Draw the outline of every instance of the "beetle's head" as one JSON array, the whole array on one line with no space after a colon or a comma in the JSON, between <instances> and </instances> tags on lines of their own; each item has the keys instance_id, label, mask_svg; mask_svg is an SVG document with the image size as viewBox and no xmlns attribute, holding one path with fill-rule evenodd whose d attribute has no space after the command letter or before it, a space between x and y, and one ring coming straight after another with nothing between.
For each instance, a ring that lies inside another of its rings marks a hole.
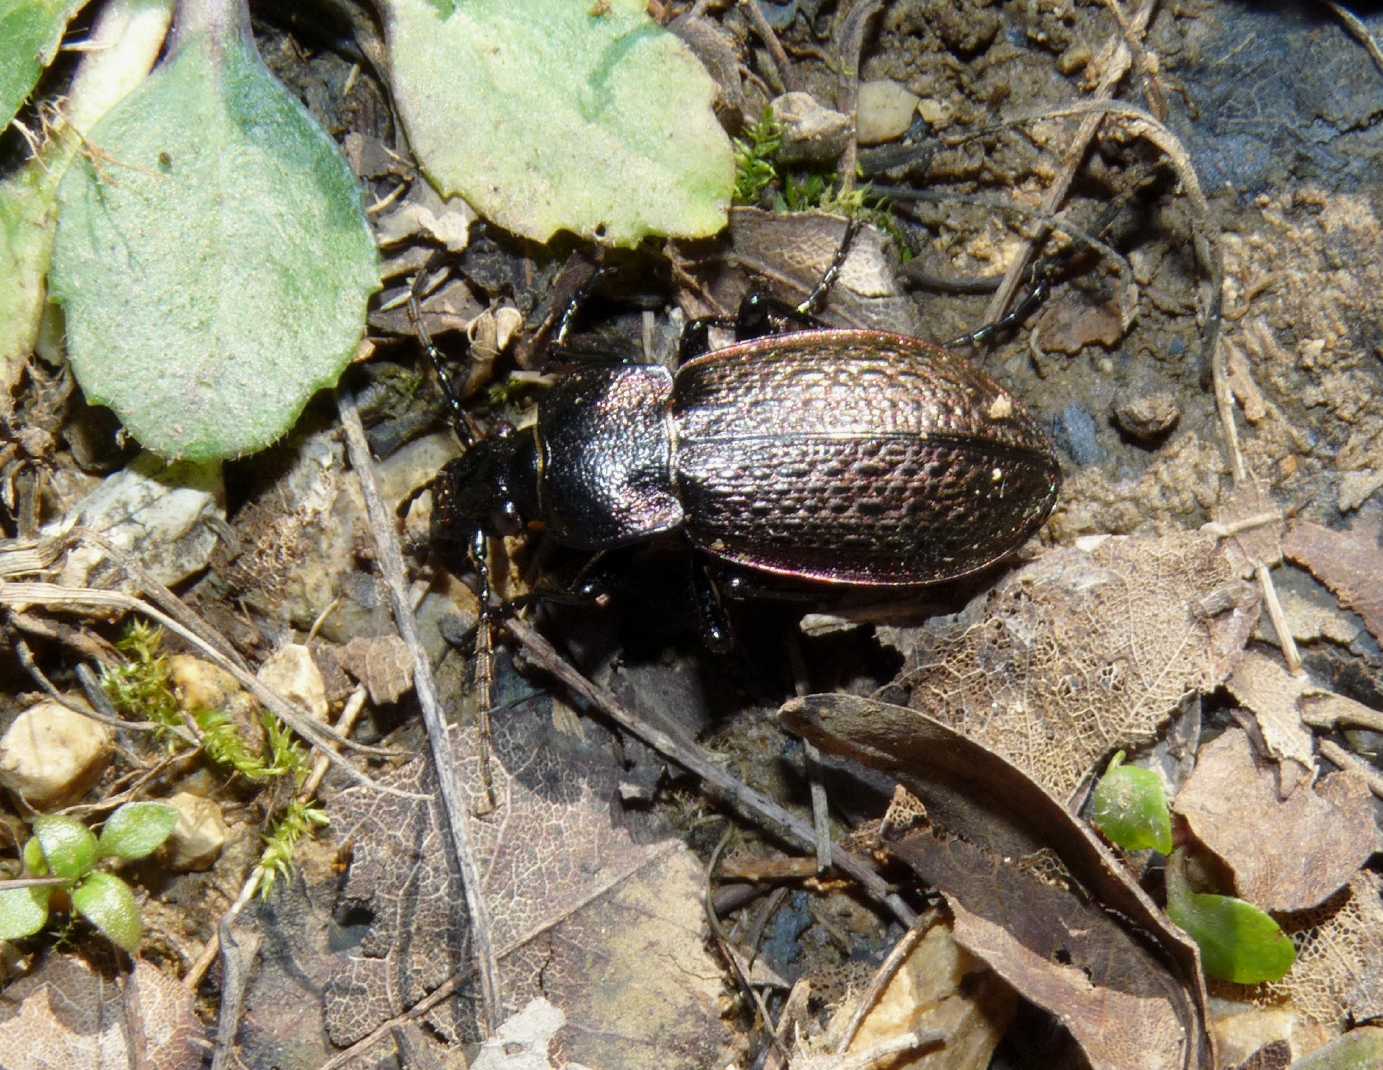
<instances>
[{"instance_id":1,"label":"beetle's head","mask_svg":"<svg viewBox=\"0 0 1383 1070\"><path fill-rule=\"evenodd\" d=\"M489 437L478 441L464 454L446 464L433 482L432 530L434 542L467 542L477 531L499 536L513 535L522 530L536 496L535 476L530 474L531 435L517 435L506 424Z\"/></svg>"}]
</instances>

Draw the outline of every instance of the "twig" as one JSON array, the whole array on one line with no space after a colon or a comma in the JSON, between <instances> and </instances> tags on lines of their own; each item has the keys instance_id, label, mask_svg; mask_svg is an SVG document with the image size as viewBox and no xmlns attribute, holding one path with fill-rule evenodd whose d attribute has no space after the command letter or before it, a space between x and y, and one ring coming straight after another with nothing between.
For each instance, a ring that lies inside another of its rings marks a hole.
<instances>
[{"instance_id":1,"label":"twig","mask_svg":"<svg viewBox=\"0 0 1383 1070\"><path fill-rule=\"evenodd\" d=\"M138 969L130 969L124 976L120 986L122 1015L128 1065L131 1070L148 1070L150 1065L148 1054L147 1017L142 1003Z\"/></svg>"},{"instance_id":2,"label":"twig","mask_svg":"<svg viewBox=\"0 0 1383 1070\"><path fill-rule=\"evenodd\" d=\"M765 73L775 93L780 94L790 91L786 73L791 70L791 63L776 34L759 9L756 0L739 0L739 7L748 20L754 31L765 45L769 55L769 66Z\"/></svg>"},{"instance_id":3,"label":"twig","mask_svg":"<svg viewBox=\"0 0 1383 1070\"><path fill-rule=\"evenodd\" d=\"M839 55L843 68L844 87L839 102L839 109L851 118L849 138L838 165L838 172L841 177L841 195L851 192L855 186L858 151L858 95L860 75L859 62L869 22L882 6L882 0L864 0L851 8L846 15L840 36Z\"/></svg>"},{"instance_id":4,"label":"twig","mask_svg":"<svg viewBox=\"0 0 1383 1070\"><path fill-rule=\"evenodd\" d=\"M841 1057L830 1070L871 1070L899 1055L919 1048L944 1044L947 1038L945 1033L939 1030L918 1030L900 1034L856 1055Z\"/></svg>"},{"instance_id":5,"label":"twig","mask_svg":"<svg viewBox=\"0 0 1383 1070\"><path fill-rule=\"evenodd\" d=\"M1305 723L1314 728L1335 729L1344 724L1369 730L1374 732L1383 733L1383 712L1378 711L1354 702L1346 703L1338 703L1334 705L1346 707L1328 715L1317 715L1303 712L1302 718ZM1310 692L1306 697L1311 697Z\"/></svg>"},{"instance_id":6,"label":"twig","mask_svg":"<svg viewBox=\"0 0 1383 1070\"><path fill-rule=\"evenodd\" d=\"M857 1034L865 1019L901 967L938 919L938 913L934 908L920 917L917 922L894 946L872 977L868 987L861 995L857 1005L835 1050L837 1055L844 1055Z\"/></svg>"},{"instance_id":7,"label":"twig","mask_svg":"<svg viewBox=\"0 0 1383 1070\"><path fill-rule=\"evenodd\" d=\"M7 890L38 887L55 887L66 886L70 883L67 878L57 877L26 877L0 880L0 890Z\"/></svg>"},{"instance_id":8,"label":"twig","mask_svg":"<svg viewBox=\"0 0 1383 1070\"><path fill-rule=\"evenodd\" d=\"M247 667L241 655L228 640L122 548L110 541L105 535L90 528L76 527L71 530L69 537L81 543L89 543L102 549L138 586L143 594L185 625L187 629L204 638L204 643L213 647L226 658L243 669Z\"/></svg>"},{"instance_id":9,"label":"twig","mask_svg":"<svg viewBox=\"0 0 1383 1070\"><path fill-rule=\"evenodd\" d=\"M156 731L163 727L153 722L141 721L130 721L80 705L59 692L38 666L31 649L24 639L16 637L14 641L15 652L21 664L31 677L48 696L64 708L83 717L115 729L129 728L139 731ZM195 747L199 742L194 738L187 738L188 742ZM178 734L186 739L189 734L179 728Z\"/></svg>"},{"instance_id":10,"label":"twig","mask_svg":"<svg viewBox=\"0 0 1383 1070\"><path fill-rule=\"evenodd\" d=\"M1349 32L1363 45L1377 67L1383 73L1383 50L1364 24L1352 11L1333 0L1325 0L1326 5L1342 21Z\"/></svg>"},{"instance_id":11,"label":"twig","mask_svg":"<svg viewBox=\"0 0 1383 1070\"><path fill-rule=\"evenodd\" d=\"M1094 101L1109 100L1133 61L1125 40L1126 36L1136 40L1144 34L1156 5L1156 0L1143 0L1126 27L1106 44L1098 60L1102 65L1100 81L1094 93ZM1055 213L1063 202L1086 155L1087 149L1102 121L1102 114L1091 114L1082 121L1059 172L1043 199L1041 207L1044 212ZM984 322L994 322L1002 318L1021 283L1034 250L1039 242L1046 237L1046 228L1042 228L1033 238L1025 239L1019 251L1010 264L1004 279L991 301L984 317Z\"/></svg>"},{"instance_id":12,"label":"twig","mask_svg":"<svg viewBox=\"0 0 1383 1070\"><path fill-rule=\"evenodd\" d=\"M788 1049L773 1027L772 1018L760 992L754 987L749 977L747 965L742 961L720 923L713 906L712 888L716 870L721 856L734 830L732 825L724 833L714 849L707 865L703 901L704 912L713 938L723 955L731 966L741 987L757 1009L758 1015L773 1044L785 1058L791 1057Z\"/></svg>"},{"instance_id":13,"label":"twig","mask_svg":"<svg viewBox=\"0 0 1383 1070\"><path fill-rule=\"evenodd\" d=\"M768 825L776 834L807 847L813 847L816 838L812 826L762 794L735 779L691 741L678 739L670 732L631 712L609 691L589 681L556 652L549 642L529 625L511 617L504 626L522 644L528 657L540 668L560 680L566 687L669 759L701 778L711 792L740 813ZM885 905L905 926L912 927L918 915L894 892L892 888L864 859L838 847L833 852L833 864L856 879L875 900Z\"/></svg>"},{"instance_id":14,"label":"twig","mask_svg":"<svg viewBox=\"0 0 1383 1070\"><path fill-rule=\"evenodd\" d=\"M14 611L10 616L10 621L16 629L38 637L55 641L69 647L81 657L93 660L104 666L118 664L119 660L116 648L101 636L84 632L65 622Z\"/></svg>"},{"instance_id":15,"label":"twig","mask_svg":"<svg viewBox=\"0 0 1383 1070\"><path fill-rule=\"evenodd\" d=\"M1362 776L1375 796L1383 800L1383 776L1370 767L1333 740L1322 740L1319 745L1319 753L1341 769L1351 770Z\"/></svg>"},{"instance_id":16,"label":"twig","mask_svg":"<svg viewBox=\"0 0 1383 1070\"><path fill-rule=\"evenodd\" d=\"M358 476L377 553L377 561L391 601L396 627L413 656L415 689L427 731L436 779L464 892L478 966L482 1003L481 1027L485 1036L492 1036L500 1024L502 1003L497 963L479 871L472 852L468 810L458 784L455 763L429 659L421 643L409 598L403 559L390 514L380 496L374 474L373 461L351 390L341 387L336 397L352 468Z\"/></svg>"},{"instance_id":17,"label":"twig","mask_svg":"<svg viewBox=\"0 0 1383 1070\"><path fill-rule=\"evenodd\" d=\"M820 750L811 741L803 740L804 763L809 787L815 839L815 851L819 873L827 872L831 864L832 849L828 800L822 776L822 765ZM792 669L794 689L797 696L803 699L808 693L807 672L800 645L795 632L789 631L785 641L789 663Z\"/></svg>"},{"instance_id":18,"label":"twig","mask_svg":"<svg viewBox=\"0 0 1383 1070\"><path fill-rule=\"evenodd\" d=\"M234 1041L242 1015L249 976L248 964L257 954L261 941L259 933L250 930L242 946L233 929L229 915L218 926L218 943L221 950L222 975L216 1039L211 1062L211 1070L225 1070L234 1055Z\"/></svg>"}]
</instances>

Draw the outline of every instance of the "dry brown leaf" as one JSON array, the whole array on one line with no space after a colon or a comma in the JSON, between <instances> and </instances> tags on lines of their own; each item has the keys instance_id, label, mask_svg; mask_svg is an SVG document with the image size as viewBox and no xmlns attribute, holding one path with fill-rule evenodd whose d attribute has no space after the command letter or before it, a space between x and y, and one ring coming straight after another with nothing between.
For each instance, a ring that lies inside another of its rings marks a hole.
<instances>
[{"instance_id":1,"label":"dry brown leaf","mask_svg":"<svg viewBox=\"0 0 1383 1070\"><path fill-rule=\"evenodd\" d=\"M559 1040L569 1058L608 1070L645 1067L648 1051L660 1052L662 1067L698 1069L721 1057L730 1035L720 1019L721 967L702 944L702 867L679 840L641 843L614 819L620 768L603 734L589 729L584 740L555 730L550 700L534 700L496 717L492 770L497 805L491 813L471 817L470 832L488 906L506 1016L543 994L582 1027L563 1031ZM333 833L355 850L343 902L370 911L374 924L326 986L326 1022L334 1043L350 1044L416 1002L458 971L466 977L473 968L462 893L448 864L435 801L422 805L364 788L351 788L330 803ZM476 1038L476 991L466 988L431 1012L427 1024L446 1044ZM474 732L452 729L460 783L477 787L468 800L474 814L481 801ZM429 764L418 758L390 779L390 785L435 795Z\"/></svg>"},{"instance_id":2,"label":"dry brown leaf","mask_svg":"<svg viewBox=\"0 0 1383 1070\"><path fill-rule=\"evenodd\" d=\"M50 1070L55 1067L101 1067L105 1070L123 1070L131 1065L131 1043L126 1033L132 1008L143 1035L144 1060L138 1070L196 1070L202 1066L205 1031L193 1011L193 996L183 986L144 961L135 959L133 975L103 976L73 956L53 953L36 972L11 983L0 998L0 1064L7 1070ZM130 985L137 989L137 1003L131 1003Z\"/></svg>"},{"instance_id":3,"label":"dry brown leaf","mask_svg":"<svg viewBox=\"0 0 1383 1070\"><path fill-rule=\"evenodd\" d=\"M1300 699L1313 689L1308 678L1292 676L1280 663L1260 653L1250 651L1238 664L1227 682L1228 688L1236 700L1254 714L1258 727L1272 756L1280 761L1291 759L1308 769L1314 766L1314 745L1312 735L1303 722Z\"/></svg>"},{"instance_id":4,"label":"dry brown leaf","mask_svg":"<svg viewBox=\"0 0 1383 1070\"><path fill-rule=\"evenodd\" d=\"M1129 989L1114 983L1104 968L1090 977L1088 960L1069 965L1054 957L1047 946L1035 951L1028 932L1014 933L1011 926L968 911L949 893L946 900L954 913L957 939L991 966L1033 1002L1049 1011L1066 1027L1087 1058L1092 1070L1160 1070L1185 1066L1184 1040L1174 1016L1169 1015L1165 992ZM1037 884L1024 891L1031 893L1046 886Z\"/></svg>"},{"instance_id":5,"label":"dry brown leaf","mask_svg":"<svg viewBox=\"0 0 1383 1070\"><path fill-rule=\"evenodd\" d=\"M922 882L943 892L954 913L956 938L1025 996L1065 1022L1096 1069L1211 1067L1213 1059L1205 1029L1204 998L1194 946L1169 923L1096 836L1032 779L994 753L920 712L850 695L818 695L788 702L781 715L788 726L831 754L846 755L890 774L922 801L930 825L880 845L913 869ZM1067 884L1050 883L1014 863L1045 848L1065 869Z\"/></svg>"},{"instance_id":6,"label":"dry brown leaf","mask_svg":"<svg viewBox=\"0 0 1383 1070\"><path fill-rule=\"evenodd\" d=\"M1383 643L1383 585L1379 578L1383 573L1383 512L1362 515L1345 531L1335 531L1306 520L1297 520L1289 528L1284 545L1285 556L1307 569L1334 592L1344 605L1358 613L1375 639Z\"/></svg>"},{"instance_id":7,"label":"dry brown leaf","mask_svg":"<svg viewBox=\"0 0 1383 1070\"><path fill-rule=\"evenodd\" d=\"M1096 344L1108 349L1116 347L1123 336L1125 328L1118 307L1111 301L1095 304L1076 299L1060 303L1052 303L1044 312L1035 329L1043 351L1075 355L1087 345Z\"/></svg>"},{"instance_id":8,"label":"dry brown leaf","mask_svg":"<svg viewBox=\"0 0 1383 1070\"><path fill-rule=\"evenodd\" d=\"M863 1021L846 1053L859 1055L907 1032L937 1030L944 1034L946 1043L903 1056L888 1064L889 1070L984 1070L1013 1017L1017 999L1012 989L954 940L949 924L935 924L912 950ZM854 1008L848 1005L836 1014L836 1022L848 1018Z\"/></svg>"},{"instance_id":9,"label":"dry brown leaf","mask_svg":"<svg viewBox=\"0 0 1383 1070\"><path fill-rule=\"evenodd\" d=\"M1371 792L1363 778L1351 772L1334 773L1314 785L1301 781L1287 799L1279 799L1279 783L1275 765L1256 757L1247 733L1233 728L1202 749L1195 770L1178 795L1173 807L1186 818L1196 837L1231 868L1237 895L1264 909L1279 912L1294 912L1316 907L1342 888L1373 852L1376 839Z\"/></svg>"},{"instance_id":10,"label":"dry brown leaf","mask_svg":"<svg viewBox=\"0 0 1383 1070\"><path fill-rule=\"evenodd\" d=\"M394 703L412 687L413 667L412 657L404 641L397 634L378 637L355 637L345 644L341 661L344 669L367 687L372 705Z\"/></svg>"},{"instance_id":11,"label":"dry brown leaf","mask_svg":"<svg viewBox=\"0 0 1383 1070\"><path fill-rule=\"evenodd\" d=\"M908 657L899 683L909 691L911 704L1009 759L1059 797L1067 797L1098 762L1116 748L1148 743L1189 694L1218 687L1239 655L1259 615L1257 590L1237 580L1228 555L1209 535L1179 534L1155 539L1105 538L1089 549L1069 548L1044 554L971 603L957 618L940 619L916 629L880 631Z\"/></svg>"}]
</instances>

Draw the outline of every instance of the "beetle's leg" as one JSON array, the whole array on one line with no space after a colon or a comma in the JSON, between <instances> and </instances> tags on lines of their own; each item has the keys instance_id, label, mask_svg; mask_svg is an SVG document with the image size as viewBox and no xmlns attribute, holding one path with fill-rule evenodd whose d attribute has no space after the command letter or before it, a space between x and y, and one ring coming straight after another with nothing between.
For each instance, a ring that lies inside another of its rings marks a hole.
<instances>
[{"instance_id":1,"label":"beetle's leg","mask_svg":"<svg viewBox=\"0 0 1383 1070\"><path fill-rule=\"evenodd\" d=\"M689 361L710 351L710 330L715 329L733 330L735 326L735 320L725 317L701 317L690 321L684 326L679 339L677 355L677 363L679 367Z\"/></svg>"},{"instance_id":2,"label":"beetle's leg","mask_svg":"<svg viewBox=\"0 0 1383 1070\"><path fill-rule=\"evenodd\" d=\"M566 346L568 337L582 308L590 299L599 285L616 271L608 264L600 264L581 284L566 304L551 340L551 348L561 349Z\"/></svg>"},{"instance_id":3,"label":"beetle's leg","mask_svg":"<svg viewBox=\"0 0 1383 1070\"><path fill-rule=\"evenodd\" d=\"M839 245L828 268L803 301L794 306L777 300L752 288L741 301L735 324L737 341L826 326L817 317L842 269L861 225L857 219L849 218L847 222Z\"/></svg>"},{"instance_id":4,"label":"beetle's leg","mask_svg":"<svg viewBox=\"0 0 1383 1070\"><path fill-rule=\"evenodd\" d=\"M721 593L708 565L702 560L692 560L691 579L693 599L699 621L702 640L707 649L714 653L725 653L732 649L734 642L734 635Z\"/></svg>"},{"instance_id":5,"label":"beetle's leg","mask_svg":"<svg viewBox=\"0 0 1383 1070\"><path fill-rule=\"evenodd\" d=\"M1049 296L1053 271L1046 262L1036 264L1030 274L1030 289L1023 299L1006 315L995 321L944 343L945 348L976 347L987 344L1000 334L1021 325Z\"/></svg>"},{"instance_id":6,"label":"beetle's leg","mask_svg":"<svg viewBox=\"0 0 1383 1070\"><path fill-rule=\"evenodd\" d=\"M793 306L780 301L760 291L751 289L741 301L734 323L736 341L741 341L823 327L821 322L803 310L803 306Z\"/></svg>"},{"instance_id":7,"label":"beetle's leg","mask_svg":"<svg viewBox=\"0 0 1383 1070\"><path fill-rule=\"evenodd\" d=\"M838 277L849 254L850 249L861 225L858 219L848 218L842 239L835 253L831 264L804 301L795 308L801 316L812 317L819 313L827 298L830 289Z\"/></svg>"},{"instance_id":8,"label":"beetle's leg","mask_svg":"<svg viewBox=\"0 0 1383 1070\"><path fill-rule=\"evenodd\" d=\"M493 810L495 804L490 764L493 737L490 710L493 699L494 656L493 639L494 608L491 603L492 593L489 566L489 542L485 532L477 530L472 538L469 555L477 576L477 592L480 608L477 624L473 657L478 710L477 721L477 748L485 807L483 813Z\"/></svg>"},{"instance_id":9,"label":"beetle's leg","mask_svg":"<svg viewBox=\"0 0 1383 1070\"><path fill-rule=\"evenodd\" d=\"M821 604L826 596L820 588L805 585L795 586L783 583L773 584L756 579L755 575L739 569L722 566L717 575L718 586L724 598L737 601L755 600L810 604Z\"/></svg>"},{"instance_id":10,"label":"beetle's leg","mask_svg":"<svg viewBox=\"0 0 1383 1070\"><path fill-rule=\"evenodd\" d=\"M425 271L419 271L414 277L410 286L408 301L409 314L419 338L439 380L454 430L462 445L469 449L479 437L465 410L459 393L446 367L444 356L434 342L424 323L420 307L419 296Z\"/></svg>"}]
</instances>

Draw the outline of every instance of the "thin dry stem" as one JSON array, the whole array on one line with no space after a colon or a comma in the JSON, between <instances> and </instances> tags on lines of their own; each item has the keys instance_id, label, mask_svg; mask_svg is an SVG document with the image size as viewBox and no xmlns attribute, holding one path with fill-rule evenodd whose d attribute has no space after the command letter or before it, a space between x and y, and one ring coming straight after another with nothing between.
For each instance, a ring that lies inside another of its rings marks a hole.
<instances>
[{"instance_id":1,"label":"thin dry stem","mask_svg":"<svg viewBox=\"0 0 1383 1070\"><path fill-rule=\"evenodd\" d=\"M481 1026L484 1036L491 1036L500 1024L502 1003L497 960L490 930L488 907L483 896L479 870L471 846L468 808L459 787L454 759L430 661L420 639L409 596L404 563L391 516L379 494L369 448L352 393L346 388L338 389L337 400L351 464L359 480L376 549L379 567L388 591L398 632L410 651L414 665L414 686L427 730L435 774L464 891L476 953L482 999Z\"/></svg>"},{"instance_id":2,"label":"thin dry stem","mask_svg":"<svg viewBox=\"0 0 1383 1070\"><path fill-rule=\"evenodd\" d=\"M810 848L816 841L813 827L766 796L739 782L691 740L679 739L672 730L659 726L623 705L612 693L588 680L558 654L545 638L524 622L510 618L504 627L522 644L530 660L631 733L679 765L701 778L706 788L738 812L769 827L773 833ZM857 880L869 895L889 909L904 925L911 927L918 917L866 860L837 846L833 850L833 864Z\"/></svg>"},{"instance_id":3,"label":"thin dry stem","mask_svg":"<svg viewBox=\"0 0 1383 1070\"><path fill-rule=\"evenodd\" d=\"M844 1055L856 1036L865 1019L904 963L938 919L938 914L934 909L919 917L918 921L894 946L872 977L868 986L861 995L854 1011L836 1048L836 1054Z\"/></svg>"},{"instance_id":4,"label":"thin dry stem","mask_svg":"<svg viewBox=\"0 0 1383 1070\"><path fill-rule=\"evenodd\" d=\"M1094 95L1094 101L1109 100L1133 61L1125 39L1139 40L1145 32L1156 6L1156 0L1144 0L1120 32L1105 45L1097 59L1101 67L1101 78ZM1085 157L1089 145L1102 123L1102 114L1091 114L1081 123L1054 182L1044 197L1040 208L1049 213L1055 213L1063 202ZM1002 318L1020 285L1036 245L1046 235L1044 230L1031 239L1025 240L1017 255L1010 264L1004 279L988 306L984 322L994 322Z\"/></svg>"}]
</instances>

